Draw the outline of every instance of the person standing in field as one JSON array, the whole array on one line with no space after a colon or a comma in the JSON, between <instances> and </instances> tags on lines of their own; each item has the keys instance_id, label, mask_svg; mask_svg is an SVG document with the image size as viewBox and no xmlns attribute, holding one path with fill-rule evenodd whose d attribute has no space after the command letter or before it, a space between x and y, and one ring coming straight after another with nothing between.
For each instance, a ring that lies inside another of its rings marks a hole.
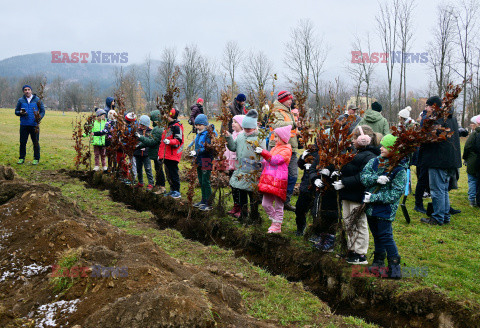
<instances>
[{"instance_id":1,"label":"person standing in field","mask_svg":"<svg viewBox=\"0 0 480 328\"><path fill-rule=\"evenodd\" d=\"M192 125L192 132L195 133L196 133L195 124L196 123L194 123L197 116L201 114L204 114L204 110L203 107L204 101L202 98L198 98L196 104L190 107L191 112L190 117L188 121L189 124Z\"/></svg>"},{"instance_id":2,"label":"person standing in field","mask_svg":"<svg viewBox=\"0 0 480 328\"><path fill-rule=\"evenodd\" d=\"M38 165L40 158L39 131L38 125L45 115L45 108L39 97L32 93L32 89L30 85L24 85L22 89L24 94L20 99L19 97L15 110L15 115L20 116L20 147L18 164L24 164L26 153L26 145L28 141L29 135L34 145L34 159L32 163L34 165ZM39 113L40 120L35 120L35 113Z\"/></svg>"},{"instance_id":3,"label":"person standing in field","mask_svg":"<svg viewBox=\"0 0 480 328\"><path fill-rule=\"evenodd\" d=\"M370 126L375 133L380 133L385 136L390 133L389 124L385 117L381 115L382 108L381 103L375 102L371 104L371 109L367 110L365 115L360 121L357 125L366 125Z\"/></svg>"}]
</instances>

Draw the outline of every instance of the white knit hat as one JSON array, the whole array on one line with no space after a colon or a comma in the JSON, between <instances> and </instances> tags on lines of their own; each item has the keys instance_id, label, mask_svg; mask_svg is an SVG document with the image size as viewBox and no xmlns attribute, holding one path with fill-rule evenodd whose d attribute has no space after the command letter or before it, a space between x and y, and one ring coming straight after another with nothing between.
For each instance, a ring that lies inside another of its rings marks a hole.
<instances>
[{"instance_id":1,"label":"white knit hat","mask_svg":"<svg viewBox=\"0 0 480 328\"><path fill-rule=\"evenodd\" d=\"M410 113L412 109L410 106L407 106L407 107L399 111L398 116L403 118L405 119L410 118Z\"/></svg>"}]
</instances>

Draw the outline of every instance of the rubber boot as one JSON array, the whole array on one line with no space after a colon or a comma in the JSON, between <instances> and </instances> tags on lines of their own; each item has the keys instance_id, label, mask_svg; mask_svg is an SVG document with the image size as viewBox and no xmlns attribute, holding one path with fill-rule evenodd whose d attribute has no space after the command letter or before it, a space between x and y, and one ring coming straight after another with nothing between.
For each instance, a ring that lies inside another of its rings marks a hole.
<instances>
[{"instance_id":1,"label":"rubber boot","mask_svg":"<svg viewBox=\"0 0 480 328\"><path fill-rule=\"evenodd\" d=\"M388 278L393 279L401 279L402 275L400 263L401 257L399 256L395 256L397 257L390 257L386 260L388 260Z\"/></svg>"},{"instance_id":2,"label":"rubber boot","mask_svg":"<svg viewBox=\"0 0 480 328\"><path fill-rule=\"evenodd\" d=\"M385 266L385 261L386 255L385 251L384 253L374 252L374 258L371 266L368 267L368 272L369 270L370 274L376 277L386 277L388 276L387 269Z\"/></svg>"}]
</instances>

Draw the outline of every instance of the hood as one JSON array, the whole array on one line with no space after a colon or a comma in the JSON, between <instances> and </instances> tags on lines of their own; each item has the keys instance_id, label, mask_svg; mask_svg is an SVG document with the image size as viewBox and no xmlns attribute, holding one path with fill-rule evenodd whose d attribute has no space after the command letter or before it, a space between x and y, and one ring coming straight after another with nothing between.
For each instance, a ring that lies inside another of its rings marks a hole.
<instances>
[{"instance_id":1,"label":"hood","mask_svg":"<svg viewBox=\"0 0 480 328\"><path fill-rule=\"evenodd\" d=\"M113 100L114 102L114 98L112 97L107 97L106 100L106 106L109 108L113 108L111 107Z\"/></svg>"},{"instance_id":2,"label":"hood","mask_svg":"<svg viewBox=\"0 0 480 328\"><path fill-rule=\"evenodd\" d=\"M153 126L157 126L160 120L160 112L159 110L155 110L150 113L150 118L153 124Z\"/></svg>"},{"instance_id":3,"label":"hood","mask_svg":"<svg viewBox=\"0 0 480 328\"><path fill-rule=\"evenodd\" d=\"M369 109L366 114L364 118L366 122L373 123L375 123L383 119L383 117L380 112L377 112L373 110Z\"/></svg>"}]
</instances>

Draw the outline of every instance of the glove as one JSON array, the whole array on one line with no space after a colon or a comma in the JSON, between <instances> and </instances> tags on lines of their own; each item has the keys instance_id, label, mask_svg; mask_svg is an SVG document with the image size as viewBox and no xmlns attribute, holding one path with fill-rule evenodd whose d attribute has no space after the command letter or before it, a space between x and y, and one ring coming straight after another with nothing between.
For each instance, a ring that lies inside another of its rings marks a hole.
<instances>
[{"instance_id":1,"label":"glove","mask_svg":"<svg viewBox=\"0 0 480 328\"><path fill-rule=\"evenodd\" d=\"M334 171L331 175L331 178L334 178L336 176L340 177L341 175L342 174L338 171Z\"/></svg>"},{"instance_id":2,"label":"glove","mask_svg":"<svg viewBox=\"0 0 480 328\"><path fill-rule=\"evenodd\" d=\"M370 203L370 199L372 194L369 192L365 192L363 202L366 203Z\"/></svg>"},{"instance_id":3,"label":"glove","mask_svg":"<svg viewBox=\"0 0 480 328\"><path fill-rule=\"evenodd\" d=\"M263 150L264 149L260 147L256 147L255 151L257 154L261 154Z\"/></svg>"},{"instance_id":4,"label":"glove","mask_svg":"<svg viewBox=\"0 0 480 328\"><path fill-rule=\"evenodd\" d=\"M309 152L308 150L305 150L301 156L302 159L305 159L306 156L308 156Z\"/></svg>"},{"instance_id":5,"label":"glove","mask_svg":"<svg viewBox=\"0 0 480 328\"><path fill-rule=\"evenodd\" d=\"M303 166L305 166L305 170L309 170L312 165L313 164L307 163Z\"/></svg>"},{"instance_id":6,"label":"glove","mask_svg":"<svg viewBox=\"0 0 480 328\"><path fill-rule=\"evenodd\" d=\"M321 174L326 176L330 176L330 171L327 169L325 168L321 170L320 173Z\"/></svg>"},{"instance_id":7,"label":"glove","mask_svg":"<svg viewBox=\"0 0 480 328\"><path fill-rule=\"evenodd\" d=\"M377 182L379 184L384 185L388 183L389 181L390 183L390 178L386 177L388 176L382 175L378 177Z\"/></svg>"},{"instance_id":8,"label":"glove","mask_svg":"<svg viewBox=\"0 0 480 328\"><path fill-rule=\"evenodd\" d=\"M345 187L341 180L337 180L339 181L332 182L334 183L332 184L336 191L337 189L337 191Z\"/></svg>"},{"instance_id":9,"label":"glove","mask_svg":"<svg viewBox=\"0 0 480 328\"><path fill-rule=\"evenodd\" d=\"M138 132L135 132L136 139L137 138L138 138L142 135Z\"/></svg>"},{"instance_id":10,"label":"glove","mask_svg":"<svg viewBox=\"0 0 480 328\"><path fill-rule=\"evenodd\" d=\"M323 185L323 181L322 183L321 179L317 179L314 181L314 185L319 188L321 188Z\"/></svg>"},{"instance_id":11,"label":"glove","mask_svg":"<svg viewBox=\"0 0 480 328\"><path fill-rule=\"evenodd\" d=\"M196 151L194 150L190 151L189 157L190 156L192 157L196 155Z\"/></svg>"},{"instance_id":12,"label":"glove","mask_svg":"<svg viewBox=\"0 0 480 328\"><path fill-rule=\"evenodd\" d=\"M168 139L164 139L163 141L167 146L170 142L170 140Z\"/></svg>"}]
</instances>

